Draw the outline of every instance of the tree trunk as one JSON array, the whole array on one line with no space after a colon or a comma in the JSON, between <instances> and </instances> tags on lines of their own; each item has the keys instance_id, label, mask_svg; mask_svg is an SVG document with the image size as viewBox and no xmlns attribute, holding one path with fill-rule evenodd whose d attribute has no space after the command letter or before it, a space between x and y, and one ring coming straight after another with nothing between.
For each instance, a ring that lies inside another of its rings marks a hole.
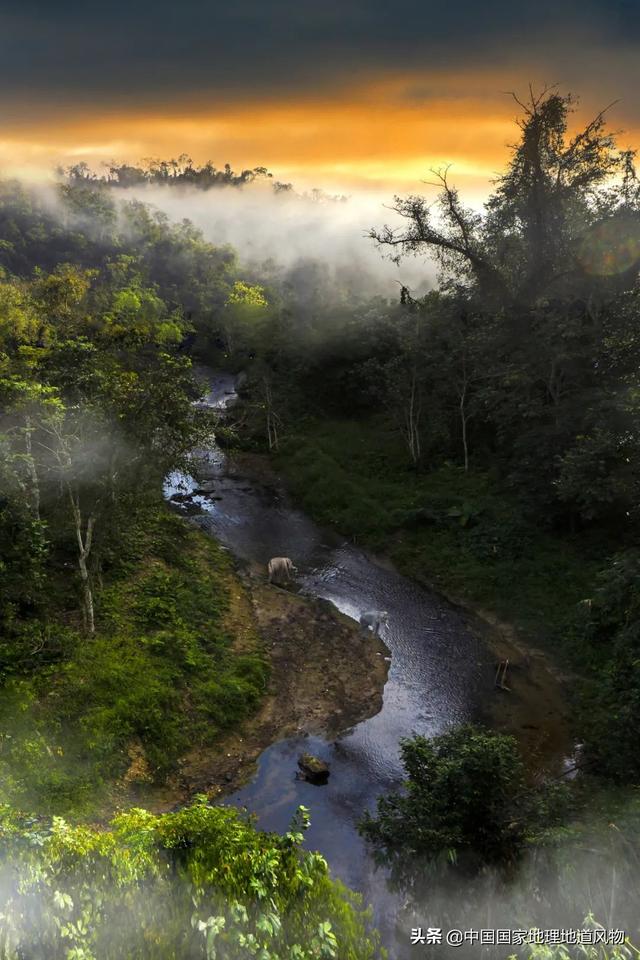
<instances>
[{"instance_id":1,"label":"tree trunk","mask_svg":"<svg viewBox=\"0 0 640 960\"><path fill-rule=\"evenodd\" d=\"M469 466L469 457L467 431L468 416L466 412L465 407L467 388L466 380L460 392L460 400L459 405L462 433L462 438L464 458L464 468L465 472L468 472Z\"/></svg>"},{"instance_id":2,"label":"tree trunk","mask_svg":"<svg viewBox=\"0 0 640 960\"><path fill-rule=\"evenodd\" d=\"M92 636L95 632L95 625L93 599L89 576L86 561L86 556L81 553L78 559L81 578L83 597L83 612L86 632ZM89 533L89 525L87 528L87 537ZM92 521L90 517L89 523Z\"/></svg>"},{"instance_id":3,"label":"tree trunk","mask_svg":"<svg viewBox=\"0 0 640 960\"><path fill-rule=\"evenodd\" d=\"M270 411L267 415L267 431L269 450L277 449L278 443L277 425L273 415Z\"/></svg>"},{"instance_id":4,"label":"tree trunk","mask_svg":"<svg viewBox=\"0 0 640 960\"><path fill-rule=\"evenodd\" d=\"M39 480L35 463L32 451L32 444L31 440L33 429L30 416L25 416L25 448L27 456L26 459L28 479L29 497L32 511L36 519L40 521L40 491Z\"/></svg>"},{"instance_id":5,"label":"tree trunk","mask_svg":"<svg viewBox=\"0 0 640 960\"><path fill-rule=\"evenodd\" d=\"M407 444L413 464L417 465L421 457L421 446L419 430L420 410L420 404L417 389L415 370L412 375L411 385L411 389L405 410L405 440Z\"/></svg>"},{"instance_id":6,"label":"tree trunk","mask_svg":"<svg viewBox=\"0 0 640 960\"><path fill-rule=\"evenodd\" d=\"M230 324L225 324L223 327L223 334L224 346L227 354L229 355L233 354L235 344Z\"/></svg>"},{"instance_id":7,"label":"tree trunk","mask_svg":"<svg viewBox=\"0 0 640 960\"><path fill-rule=\"evenodd\" d=\"M263 393L265 402L266 414L266 425L269 450L277 449L279 440L278 435L278 424L280 419L273 409L273 400L271 384L266 376L263 379Z\"/></svg>"},{"instance_id":8,"label":"tree trunk","mask_svg":"<svg viewBox=\"0 0 640 960\"><path fill-rule=\"evenodd\" d=\"M554 359L551 364L550 374L547 383L547 392L554 406L554 418L556 429L559 425L559 408L562 397L563 381L564 379L563 370L559 368L556 360Z\"/></svg>"},{"instance_id":9,"label":"tree trunk","mask_svg":"<svg viewBox=\"0 0 640 960\"><path fill-rule=\"evenodd\" d=\"M94 607L90 576L87 563L91 550L93 533L96 518L91 514L87 520L84 536L82 529L83 524L78 495L69 490L69 494L71 503L78 546L78 564L80 575L82 594L82 604L83 618L86 632L90 635L95 634L95 626Z\"/></svg>"}]
</instances>

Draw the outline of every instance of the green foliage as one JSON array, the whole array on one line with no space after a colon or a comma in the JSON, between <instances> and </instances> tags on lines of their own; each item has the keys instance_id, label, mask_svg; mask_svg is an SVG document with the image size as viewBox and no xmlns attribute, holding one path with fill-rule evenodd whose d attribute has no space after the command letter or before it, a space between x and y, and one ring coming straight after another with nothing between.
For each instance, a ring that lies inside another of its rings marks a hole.
<instances>
[{"instance_id":1,"label":"green foliage","mask_svg":"<svg viewBox=\"0 0 640 960\"><path fill-rule=\"evenodd\" d=\"M319 421L307 419L280 449L277 461L296 497L319 522L335 525L341 532L374 549L385 549L403 572L419 580L435 584L454 597L485 607L526 630L561 645L577 602L589 593L597 567L598 544L583 534L573 544L528 519L513 493L498 481L494 473L467 472L449 463L426 473L410 469L397 437L377 419Z\"/></svg>"},{"instance_id":2,"label":"green foliage","mask_svg":"<svg viewBox=\"0 0 640 960\"><path fill-rule=\"evenodd\" d=\"M264 291L259 286L252 286L242 281L236 281L233 286L226 301L226 305L231 306L244 306L258 309L267 306L267 301L264 295Z\"/></svg>"},{"instance_id":3,"label":"green foliage","mask_svg":"<svg viewBox=\"0 0 640 960\"><path fill-rule=\"evenodd\" d=\"M462 870L465 860L453 864L432 860L414 861L412 887L398 921L402 929L424 924L427 916L438 917L437 923L443 930L495 928L534 930L575 930L599 926L592 917L602 917L607 927L625 930L631 942L640 943L640 921L637 908L639 892L638 859L640 834L637 791L604 789L602 785L586 779L571 784L569 810L563 810L562 797L535 790L534 820L539 822L518 864L488 863L478 870ZM437 948L445 957L462 956L471 960L479 950L476 942L449 949L443 944ZM487 956L504 957L509 947L503 950L487 948ZM519 957L529 956L530 944L516 949ZM557 823L557 812L562 812L562 823ZM550 802L554 810L543 811ZM405 873L412 871L407 862Z\"/></svg>"},{"instance_id":4,"label":"green foliage","mask_svg":"<svg viewBox=\"0 0 640 960\"><path fill-rule=\"evenodd\" d=\"M584 520L629 518L633 514L635 520L640 500L640 449L633 431L633 423L637 421L638 411L630 412L628 430L623 424L617 431L610 428L595 428L590 434L576 436L574 445L561 458L559 474L556 483L559 497L564 502L570 503Z\"/></svg>"},{"instance_id":5,"label":"green foliage","mask_svg":"<svg viewBox=\"0 0 640 960\"><path fill-rule=\"evenodd\" d=\"M176 759L197 744L212 743L225 730L236 727L257 705L264 693L268 670L256 637L254 649L236 653L225 621L231 588L237 592L228 558L214 543L159 507L130 533L142 555L126 560L126 543L121 544L120 561L98 597L99 632L88 642L74 630L63 639L61 625L50 627L49 651L57 651L56 662L34 670L34 663L21 679L5 682L0 710L4 733L0 764L4 779L3 798L43 812L80 814L95 810L106 802L111 782L124 775L131 761L132 746L144 759L144 778L139 786L160 781L175 768Z\"/></svg>"},{"instance_id":6,"label":"green foliage","mask_svg":"<svg viewBox=\"0 0 640 960\"><path fill-rule=\"evenodd\" d=\"M6 808L2 811L0 842L3 868L0 914L0 956L5 960L14 960L27 954L62 960L115 960L124 956L150 960L260 957L264 960L374 960L383 956L367 912L362 910L358 898L329 878L326 862L319 855L300 850L308 817L303 807L284 836L260 833L234 808L210 807L203 799L177 813L155 816L142 809L132 809L114 819L107 829L98 830L83 826L74 827L57 817L50 823L25 821Z\"/></svg>"},{"instance_id":7,"label":"green foliage","mask_svg":"<svg viewBox=\"0 0 640 960\"><path fill-rule=\"evenodd\" d=\"M528 834L552 812L541 793L526 787L524 766L514 738L482 730L469 725L463 725L453 731L431 739L419 736L401 742L406 779L403 793L393 793L378 799L376 817L366 814L360 824L361 833L372 843L381 862L390 864L395 882L403 887L414 888L428 864L443 859L465 867L491 862L516 861L522 851Z\"/></svg>"},{"instance_id":8,"label":"green foliage","mask_svg":"<svg viewBox=\"0 0 640 960\"><path fill-rule=\"evenodd\" d=\"M239 280L233 250L214 247L187 221L177 224L139 201L116 201L107 187L77 168L59 186L60 207L55 213L34 193L14 183L0 183L0 589L0 667L3 750L0 757L4 797L50 812L89 812L109 803L113 781L127 773L134 752L143 784L164 778L187 749L212 740L247 716L263 694L267 671L258 643L237 655L225 620L233 574L221 553L157 505L165 474L184 467L192 449L211 435L211 416L194 402L201 395L184 346L216 342L224 314L262 311L267 302L259 286Z\"/></svg>"},{"instance_id":9,"label":"green foliage","mask_svg":"<svg viewBox=\"0 0 640 960\"><path fill-rule=\"evenodd\" d=\"M493 474L501 491L507 491L519 514L503 541L476 533L477 552L527 550L529 544L519 536L525 523L564 535L590 529L603 539L632 538L637 525L639 450L637 401L639 366L637 260L640 213L640 192L631 151L619 149L603 114L575 135L569 133L574 100L551 88L521 104L517 141L510 159L482 213L467 209L445 173L441 173L438 221L431 204L418 195L394 200L404 226L373 231L371 237L395 258L416 254L434 256L441 266L440 287L418 300L404 287L398 305L352 297L346 310L317 264L299 265L306 301L294 280L265 283L274 311L246 348L247 364L268 369L283 437L315 432L315 420L358 414L397 439L398 460L430 473L447 461L461 465L465 473ZM250 378L247 409L262 408L262 377ZM325 512L343 522L345 513L334 501Z\"/></svg>"},{"instance_id":10,"label":"green foliage","mask_svg":"<svg viewBox=\"0 0 640 960\"><path fill-rule=\"evenodd\" d=\"M375 548L385 548L402 570L554 639L591 675L582 698L586 749L602 773L638 781L639 694L637 552L624 549L638 537L638 251L640 192L631 151L619 151L602 115L573 136L570 99L551 89L525 103L511 159L483 212L469 211L443 173L438 218L423 198L397 199L406 230L372 233L395 254L434 254L441 269L440 288L417 301L406 288L396 306L362 294L344 271L311 260L283 270L268 262L241 278L233 250L212 245L187 221L177 224L139 201L122 201L114 188L144 183L242 186L267 172L195 167L188 157L138 168L120 164L98 179L82 163L65 174L59 190L62 217L17 183L0 182L0 548L1 768L5 798L51 811L94 812L109 781L125 773L133 746L153 777L163 777L186 746L201 743L248 714L264 689L265 667L258 650L236 654L225 623L232 575L219 551L156 510L160 482L212 428L192 402L199 395L186 353L222 354L233 369L247 368L244 417L226 441L263 446L265 433L296 493L316 518ZM253 913L231 865L215 859L218 835L200 809L181 839L156 849L156 822L132 813L123 856L110 860L120 836L57 824L51 832L18 830L30 858L28 919L38 919L43 890L48 912L39 954L56 957L259 955L287 958L366 955L326 924L354 922L343 898L315 916L297 887L277 878L306 919L299 940L283 939L282 902ZM399 869L394 846L428 860L453 849L460 861L511 858L534 827L539 806L525 788L511 744L468 730L466 738L404 745L411 772L407 794L387 799L365 828ZM160 929L135 926L131 883L158 883L187 868L190 886L174 929L174 900L159 892ZM48 887L58 852L66 866L82 854L83 870L114 879L122 900L102 914L106 897L75 880ZM260 876L242 874L259 900L275 888L268 843L262 838ZM111 946L99 931L121 931L113 917L125 917L121 933L139 940ZM594 574L615 543L619 552L594 592ZM215 874L216 897L198 899ZM5 940L7 957L30 952Z\"/></svg>"},{"instance_id":11,"label":"green foliage","mask_svg":"<svg viewBox=\"0 0 640 960\"><path fill-rule=\"evenodd\" d=\"M48 273L37 268L32 282L13 280L3 286L13 288L16 296L9 302L11 318L0 344L0 399L4 400L0 424L1 473L12 496L16 528L21 514L24 539L21 556L35 552L35 541L27 532L46 528L51 547L49 569L43 567L41 580L54 575L62 553L68 553L77 566L77 586L85 629L90 634L95 631L94 601L95 577L111 541L117 541L127 522L125 504L157 490L166 472L181 466L191 448L209 434L209 417L191 402L200 395L187 358L179 354L179 347L190 328L180 310L170 310L152 285L147 284L131 257L121 257L98 270L61 263ZM16 318L21 312L33 319L20 324Z\"/></svg>"},{"instance_id":12,"label":"green foliage","mask_svg":"<svg viewBox=\"0 0 640 960\"><path fill-rule=\"evenodd\" d=\"M37 194L15 181L0 181L0 265L16 276L31 278L35 267L54 276L65 265L112 275L112 279L124 286L122 267L124 263L139 274L146 289L153 288L166 306L168 314L160 331L166 342L178 341L183 317L194 323L199 343L210 348L220 333L219 318L238 274L234 251L227 247L217 247L205 241L201 233L187 220L174 225L165 214L138 201L120 201L106 185L84 174L80 164L59 187L60 209L55 212ZM12 284L10 289L0 288L0 331L20 328L22 336L32 337L37 327L30 298ZM149 297L133 290L117 297L112 322L115 326L126 318L142 317L150 306ZM52 294L54 284L48 280L43 286Z\"/></svg>"},{"instance_id":13,"label":"green foliage","mask_svg":"<svg viewBox=\"0 0 640 960\"><path fill-rule=\"evenodd\" d=\"M374 535L385 522L385 510L335 460L321 449L310 449L296 438L292 438L282 447L283 461L287 465L296 493L304 491L304 503L321 523L331 524L348 533L369 534Z\"/></svg>"},{"instance_id":14,"label":"green foliage","mask_svg":"<svg viewBox=\"0 0 640 960\"><path fill-rule=\"evenodd\" d=\"M270 319L269 304L262 287L237 280L233 285L225 301L221 319L221 327L227 356L241 353L261 340ZM266 334L269 337L270 330Z\"/></svg>"},{"instance_id":15,"label":"green foliage","mask_svg":"<svg viewBox=\"0 0 640 960\"><path fill-rule=\"evenodd\" d=\"M186 154L166 160L153 159L138 167L123 163L119 164L113 163L109 166L107 174L99 176L92 172L86 163L82 162L59 172L64 176L67 188L70 193L87 191L96 196L104 195L107 188L126 188L147 183L164 186L189 186L204 190L220 187L240 187L259 179L273 177L265 167L257 167L236 172L226 163L222 169L216 168L210 160L201 166L194 165L193 160Z\"/></svg>"},{"instance_id":16,"label":"green foliage","mask_svg":"<svg viewBox=\"0 0 640 960\"><path fill-rule=\"evenodd\" d=\"M0 504L0 622L9 636L18 629L20 619L41 604L48 547L45 524L30 513L23 501L15 499L4 499Z\"/></svg>"},{"instance_id":17,"label":"green foliage","mask_svg":"<svg viewBox=\"0 0 640 960\"><path fill-rule=\"evenodd\" d=\"M627 943L614 946L581 944L572 947L561 945L532 944L524 955L530 960L572 960L572 958L578 958L586 960L635 960L640 953L638 949L627 941ZM583 929L606 930L602 925L588 918L591 922L585 922Z\"/></svg>"},{"instance_id":18,"label":"green foliage","mask_svg":"<svg viewBox=\"0 0 640 960\"><path fill-rule=\"evenodd\" d=\"M608 565L600 574L593 596L581 607L574 626L574 642L591 669L582 689L581 708L587 758L593 763L596 772L623 782L640 783L640 758L638 752L638 739L640 735L640 553L636 550L628 550L612 557Z\"/></svg>"}]
</instances>

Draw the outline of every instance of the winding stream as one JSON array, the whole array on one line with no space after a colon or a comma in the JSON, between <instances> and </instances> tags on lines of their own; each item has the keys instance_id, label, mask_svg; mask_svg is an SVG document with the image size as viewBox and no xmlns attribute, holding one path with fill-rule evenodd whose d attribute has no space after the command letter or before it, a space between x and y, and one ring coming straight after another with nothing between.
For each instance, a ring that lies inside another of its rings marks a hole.
<instances>
[{"instance_id":1,"label":"winding stream","mask_svg":"<svg viewBox=\"0 0 640 960\"><path fill-rule=\"evenodd\" d=\"M382 565L351 544L321 530L287 500L286 496L235 473L219 448L197 451L201 483L178 473L167 479L165 495L186 494L193 522L213 536L244 562L264 564L274 555L290 556L299 569L298 584L302 593L330 600L340 611L357 619L362 609L387 609L390 621L382 636L392 655L382 711L330 742L314 737L285 739L262 752L254 780L225 800L255 812L260 828L284 832L299 804L310 809L311 821L305 844L326 856L333 874L361 893L374 909L374 918L388 947L394 943L393 916L399 904L386 888L384 871L376 870L355 825L363 810L373 808L376 797L398 783L402 773L397 741L413 732L432 735L462 721L476 718L493 682L494 658L483 642L472 631L463 614L440 597ZM317 787L295 778L296 760L302 746L329 762L332 772L327 786ZM221 410L235 399L233 375L208 373L206 404ZM406 945L408 930L400 938Z\"/></svg>"}]
</instances>

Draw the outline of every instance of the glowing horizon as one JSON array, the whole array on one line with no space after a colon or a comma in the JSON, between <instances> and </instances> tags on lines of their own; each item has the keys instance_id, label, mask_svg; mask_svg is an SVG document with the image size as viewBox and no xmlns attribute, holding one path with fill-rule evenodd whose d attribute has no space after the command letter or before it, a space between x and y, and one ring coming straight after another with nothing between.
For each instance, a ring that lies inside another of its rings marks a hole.
<instances>
[{"instance_id":1,"label":"glowing horizon","mask_svg":"<svg viewBox=\"0 0 640 960\"><path fill-rule=\"evenodd\" d=\"M4 123L0 144L0 173L42 180L57 167L84 161L98 171L110 161L136 163L147 157L171 158L187 152L197 164L210 160L219 167L228 162L236 169L265 165L278 180L292 182L296 188L318 187L339 192L425 192L430 170L450 163L452 176L472 203L486 197L492 180L505 167L510 145L516 138L517 104L502 91L517 88L512 75L486 71L480 77L461 70L455 74L394 73L384 77L373 76L331 94L305 92L297 97L248 99L212 107L203 102L152 108L131 107L128 111L103 108L88 113L78 106L53 112L48 119L22 115ZM591 99L576 115L577 124L606 104ZM639 139L633 118L620 144L633 146Z\"/></svg>"}]
</instances>

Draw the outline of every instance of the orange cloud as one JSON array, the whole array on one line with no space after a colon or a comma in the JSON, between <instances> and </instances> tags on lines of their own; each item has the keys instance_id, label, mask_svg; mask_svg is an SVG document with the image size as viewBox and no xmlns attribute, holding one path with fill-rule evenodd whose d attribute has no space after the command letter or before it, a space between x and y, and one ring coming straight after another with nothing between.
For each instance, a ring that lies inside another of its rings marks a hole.
<instances>
[{"instance_id":1,"label":"orange cloud","mask_svg":"<svg viewBox=\"0 0 640 960\"><path fill-rule=\"evenodd\" d=\"M509 143L518 135L512 119L518 111L512 99L499 92L508 88L510 77L487 74L475 78L459 71L455 76L411 74L369 79L338 95L216 106L193 102L179 111L174 104L164 113L137 111L116 115L107 112L58 116L51 121L5 125L0 142L0 164L6 171L41 175L43 170L84 160L95 166L113 159L131 161L150 156L171 157L187 151L196 162L230 163L237 168L265 164L279 179L292 181L298 186L318 186L336 190L421 191L430 169L451 162L453 178L473 200L487 194L491 180L507 161Z\"/></svg>"}]
</instances>

